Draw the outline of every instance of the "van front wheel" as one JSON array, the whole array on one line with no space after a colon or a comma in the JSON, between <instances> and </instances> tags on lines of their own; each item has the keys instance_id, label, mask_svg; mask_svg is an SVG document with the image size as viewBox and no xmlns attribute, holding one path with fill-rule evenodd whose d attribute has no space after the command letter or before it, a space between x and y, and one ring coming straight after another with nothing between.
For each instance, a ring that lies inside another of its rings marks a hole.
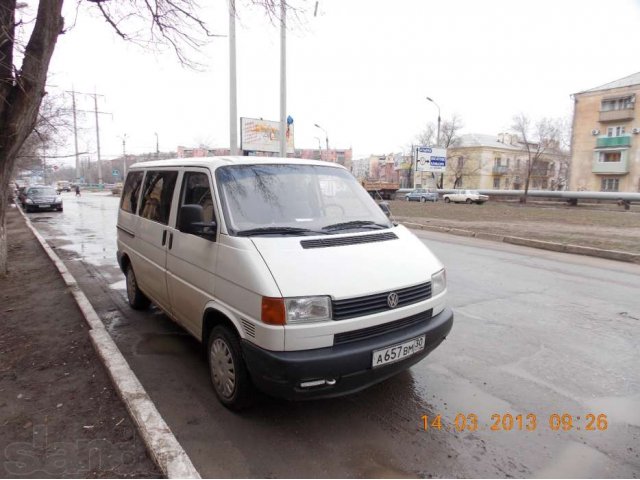
<instances>
[{"instance_id":1,"label":"van front wheel","mask_svg":"<svg viewBox=\"0 0 640 480\"><path fill-rule=\"evenodd\" d=\"M143 310L149 307L150 301L138 287L136 278L132 266L128 264L126 271L126 286L128 302L133 309L139 310Z\"/></svg>"},{"instance_id":2,"label":"van front wheel","mask_svg":"<svg viewBox=\"0 0 640 480\"><path fill-rule=\"evenodd\" d=\"M225 326L219 325L214 328L209 336L208 347L208 358L211 378L215 392L220 402L226 407L232 410L240 410L250 405L254 393L253 386L246 367L237 335Z\"/></svg>"}]
</instances>

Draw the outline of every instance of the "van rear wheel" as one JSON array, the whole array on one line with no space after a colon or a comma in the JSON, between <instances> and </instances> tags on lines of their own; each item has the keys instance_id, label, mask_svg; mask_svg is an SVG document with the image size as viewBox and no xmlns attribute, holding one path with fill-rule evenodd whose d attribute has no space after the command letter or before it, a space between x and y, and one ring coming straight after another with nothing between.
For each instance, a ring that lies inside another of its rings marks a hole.
<instances>
[{"instance_id":1,"label":"van rear wheel","mask_svg":"<svg viewBox=\"0 0 640 480\"><path fill-rule=\"evenodd\" d=\"M132 267L129 263L126 270L126 286L128 302L133 309L139 310L143 310L148 308L150 304L150 300L138 287L136 278Z\"/></svg>"},{"instance_id":2,"label":"van rear wheel","mask_svg":"<svg viewBox=\"0 0 640 480\"><path fill-rule=\"evenodd\" d=\"M243 358L239 340L237 335L224 325L215 326L209 337L208 346L208 358L211 378L215 392L220 402L226 407L232 410L238 411L250 406L253 399L254 389L245 363Z\"/></svg>"}]
</instances>

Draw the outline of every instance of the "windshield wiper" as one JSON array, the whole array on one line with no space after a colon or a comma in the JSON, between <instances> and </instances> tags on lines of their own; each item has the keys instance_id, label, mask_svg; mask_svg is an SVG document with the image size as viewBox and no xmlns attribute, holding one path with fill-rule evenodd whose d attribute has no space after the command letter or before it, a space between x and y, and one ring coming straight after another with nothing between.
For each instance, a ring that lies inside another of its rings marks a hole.
<instances>
[{"instance_id":1,"label":"windshield wiper","mask_svg":"<svg viewBox=\"0 0 640 480\"><path fill-rule=\"evenodd\" d=\"M322 228L322 230L329 230L327 231L339 230L355 228L366 228L383 229L390 228L386 225L382 224L371 221L359 220L354 221L344 222L328 225Z\"/></svg>"},{"instance_id":2,"label":"windshield wiper","mask_svg":"<svg viewBox=\"0 0 640 480\"><path fill-rule=\"evenodd\" d=\"M324 232L316 231L304 228L294 227L284 227L262 227L238 231L235 235L240 236L267 235L271 234L280 235L293 235L313 233L314 234L327 234Z\"/></svg>"}]
</instances>

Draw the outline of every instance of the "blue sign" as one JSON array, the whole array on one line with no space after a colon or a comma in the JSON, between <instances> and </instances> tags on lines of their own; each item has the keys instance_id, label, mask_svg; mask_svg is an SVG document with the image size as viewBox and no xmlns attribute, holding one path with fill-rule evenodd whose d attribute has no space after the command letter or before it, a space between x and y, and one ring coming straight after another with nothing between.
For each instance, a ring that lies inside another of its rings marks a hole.
<instances>
[{"instance_id":1,"label":"blue sign","mask_svg":"<svg viewBox=\"0 0 640 480\"><path fill-rule=\"evenodd\" d=\"M432 156L430 159L430 163L432 167L446 167L446 157L442 157Z\"/></svg>"},{"instance_id":2,"label":"blue sign","mask_svg":"<svg viewBox=\"0 0 640 480\"><path fill-rule=\"evenodd\" d=\"M112 170L112 175L113 177L117 177L121 175L120 174L119 170L115 169Z\"/></svg>"}]
</instances>

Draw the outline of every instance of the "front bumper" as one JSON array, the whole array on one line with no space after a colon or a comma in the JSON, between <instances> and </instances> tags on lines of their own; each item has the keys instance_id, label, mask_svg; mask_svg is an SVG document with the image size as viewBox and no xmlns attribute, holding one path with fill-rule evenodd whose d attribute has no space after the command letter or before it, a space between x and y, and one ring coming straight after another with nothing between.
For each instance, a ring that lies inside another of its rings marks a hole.
<instances>
[{"instance_id":1,"label":"front bumper","mask_svg":"<svg viewBox=\"0 0 640 480\"><path fill-rule=\"evenodd\" d=\"M312 350L278 352L265 350L245 340L242 341L243 354L254 384L262 391L275 396L292 400L335 397L352 393L384 380L412 366L424 358L444 340L452 328L453 320L453 312L447 308L424 324L407 327L368 339ZM371 368L373 350L375 350L400 343L425 334L425 348L420 352L400 361L375 368ZM335 379L335 384L308 388L299 387L301 382L319 379Z\"/></svg>"}]
</instances>

